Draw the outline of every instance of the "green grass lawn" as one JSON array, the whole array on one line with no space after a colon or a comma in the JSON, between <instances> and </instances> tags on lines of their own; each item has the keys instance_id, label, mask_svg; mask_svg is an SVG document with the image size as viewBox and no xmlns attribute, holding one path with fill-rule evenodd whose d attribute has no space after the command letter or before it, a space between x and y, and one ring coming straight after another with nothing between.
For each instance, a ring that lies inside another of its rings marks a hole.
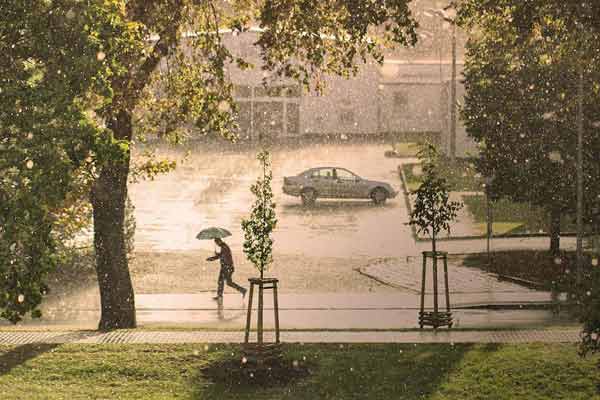
<instances>
[{"instance_id":1,"label":"green grass lawn","mask_svg":"<svg viewBox=\"0 0 600 400\"><path fill-rule=\"evenodd\" d=\"M284 345L287 363L309 366L310 375L283 386L262 387L214 382L204 376L202 370L211 364L228 358L241 359L240 347L227 345L42 345L0 348L0 391L3 400L20 399L120 399L308 399L429 399L440 400L479 399L483 400L506 399L600 399L596 389L598 374L594 359L579 359L574 345L548 344L514 345L409 345L405 344L357 345Z\"/></svg>"},{"instance_id":2,"label":"green grass lawn","mask_svg":"<svg viewBox=\"0 0 600 400\"><path fill-rule=\"evenodd\" d=\"M529 233L547 233L549 219L543 209L524 203L516 203L506 199L501 199L492 203L492 209L493 231L494 235ZM486 200L484 195L467 195L463 197L463 201L467 209L474 218L476 231L480 234L485 234L487 227L486 223L487 207ZM561 225L561 231L566 232L576 230L572 222L567 218L562 218Z\"/></svg>"},{"instance_id":3,"label":"green grass lawn","mask_svg":"<svg viewBox=\"0 0 600 400\"><path fill-rule=\"evenodd\" d=\"M450 191L481 191L483 182L468 159L457 159L453 162L446 158L442 158L439 167L440 175L446 179L450 187ZM420 167L418 163L409 163L401 165L407 181L408 190L415 190L421 184L421 177L419 173Z\"/></svg>"},{"instance_id":4,"label":"green grass lawn","mask_svg":"<svg viewBox=\"0 0 600 400\"><path fill-rule=\"evenodd\" d=\"M549 219L543 209L524 203L516 203L506 199L501 199L492 203L492 227L494 235L538 233L549 233L548 225ZM448 159L442 158L440 164L440 175L447 179L451 191L470 192L481 192L483 188L483 180L477 174L469 160L461 159L452 162ZM485 235L487 231L487 208L486 199L483 194L471 194L463 196L463 201L468 212L472 215L474 222L473 230L476 235ZM415 191L421 183L420 164L408 163L400 165L406 179L405 183L409 191ZM561 223L561 232L575 232L575 227L571 218L563 217Z\"/></svg>"},{"instance_id":5,"label":"green grass lawn","mask_svg":"<svg viewBox=\"0 0 600 400\"><path fill-rule=\"evenodd\" d=\"M392 151L395 153L394 156L399 157L416 157L421 147L421 144L412 142L397 142L392 145Z\"/></svg>"}]
</instances>

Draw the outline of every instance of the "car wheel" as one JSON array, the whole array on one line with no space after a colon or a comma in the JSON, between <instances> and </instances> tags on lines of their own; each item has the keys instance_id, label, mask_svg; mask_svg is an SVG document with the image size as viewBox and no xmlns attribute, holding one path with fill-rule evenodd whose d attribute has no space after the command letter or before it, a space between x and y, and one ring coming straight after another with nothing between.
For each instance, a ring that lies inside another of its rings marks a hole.
<instances>
[{"instance_id":1,"label":"car wheel","mask_svg":"<svg viewBox=\"0 0 600 400\"><path fill-rule=\"evenodd\" d=\"M315 202L317 198L317 194L315 190L313 189L306 189L302 191L301 195L302 203L305 205L313 205Z\"/></svg>"},{"instance_id":2,"label":"car wheel","mask_svg":"<svg viewBox=\"0 0 600 400\"><path fill-rule=\"evenodd\" d=\"M377 204L383 204L387 200L388 194L386 190L382 188L375 188L371 194L371 198L374 203Z\"/></svg>"}]
</instances>

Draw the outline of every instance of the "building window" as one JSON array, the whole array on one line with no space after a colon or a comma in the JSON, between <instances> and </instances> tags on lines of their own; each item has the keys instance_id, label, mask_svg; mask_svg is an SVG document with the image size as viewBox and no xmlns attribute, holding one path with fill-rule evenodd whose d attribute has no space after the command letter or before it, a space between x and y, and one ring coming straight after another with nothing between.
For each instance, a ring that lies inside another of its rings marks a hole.
<instances>
[{"instance_id":1,"label":"building window","mask_svg":"<svg viewBox=\"0 0 600 400\"><path fill-rule=\"evenodd\" d=\"M302 91L302 89L300 85L291 85L286 87L284 91L284 96L292 98L301 97Z\"/></svg>"},{"instance_id":2,"label":"building window","mask_svg":"<svg viewBox=\"0 0 600 400\"><path fill-rule=\"evenodd\" d=\"M283 102L276 101L278 102L254 102L254 109L253 117L254 125L254 135L260 139L273 138L279 136L283 129Z\"/></svg>"},{"instance_id":3,"label":"building window","mask_svg":"<svg viewBox=\"0 0 600 400\"><path fill-rule=\"evenodd\" d=\"M233 96L237 98L250 98L252 95L252 90L251 86L245 85L234 85L233 88Z\"/></svg>"},{"instance_id":4,"label":"building window","mask_svg":"<svg viewBox=\"0 0 600 400\"><path fill-rule=\"evenodd\" d=\"M397 112L404 112L408 111L408 97L406 93L402 91L396 91L393 95L393 102L394 110Z\"/></svg>"},{"instance_id":5,"label":"building window","mask_svg":"<svg viewBox=\"0 0 600 400\"><path fill-rule=\"evenodd\" d=\"M286 116L287 120L286 122L287 126L286 127L288 135L298 135L299 131L299 105L295 103L287 103L286 108Z\"/></svg>"},{"instance_id":6,"label":"building window","mask_svg":"<svg viewBox=\"0 0 600 400\"><path fill-rule=\"evenodd\" d=\"M255 97L270 97L270 93L272 93L272 91L269 86L265 87L264 85L259 85L255 87Z\"/></svg>"},{"instance_id":7,"label":"building window","mask_svg":"<svg viewBox=\"0 0 600 400\"><path fill-rule=\"evenodd\" d=\"M255 97L285 97L292 98L301 96L301 87L298 85L286 85L268 86L260 85L255 88Z\"/></svg>"},{"instance_id":8,"label":"building window","mask_svg":"<svg viewBox=\"0 0 600 400\"><path fill-rule=\"evenodd\" d=\"M238 134L243 138L250 138L252 130L251 123L251 103L248 101L237 102L238 109L235 115L235 119L238 125Z\"/></svg>"},{"instance_id":9,"label":"building window","mask_svg":"<svg viewBox=\"0 0 600 400\"><path fill-rule=\"evenodd\" d=\"M353 110L342 110L340 114L340 121L342 124L349 125L354 123L355 121L355 115Z\"/></svg>"}]
</instances>

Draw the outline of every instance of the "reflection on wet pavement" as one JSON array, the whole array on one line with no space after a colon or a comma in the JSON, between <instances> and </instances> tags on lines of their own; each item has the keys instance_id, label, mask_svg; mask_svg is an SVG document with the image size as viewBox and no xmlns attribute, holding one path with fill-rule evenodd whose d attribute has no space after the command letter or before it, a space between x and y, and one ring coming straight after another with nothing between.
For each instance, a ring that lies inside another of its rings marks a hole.
<instances>
[{"instance_id":1,"label":"reflection on wet pavement","mask_svg":"<svg viewBox=\"0 0 600 400\"><path fill-rule=\"evenodd\" d=\"M273 187L279 221L278 227L274 235L276 252L280 254L308 254L320 256L391 256L407 253L407 248L414 250L415 244L406 225L407 215L401 196L391 200L384 206L375 206L369 201L350 201L322 200L312 207L303 207L299 199L282 194L283 177L294 175L314 166L343 166L366 178L389 182L397 190L401 189L397 172L398 160L383 157L388 146L381 144L320 144L305 146L297 149L283 148L273 150ZM191 156L174 172L151 181L140 182L131 186L130 193L136 208L137 227L136 248L140 250L162 251L187 250L212 247L211 243L200 243L194 237L202 227L221 226L231 230L234 236L228 240L233 247L241 248L242 234L240 226L241 219L247 215L253 200L249 188L261 171L253 151L223 152L207 151L200 148L191 148ZM159 154L180 159L187 149L163 150Z\"/></svg>"}]
</instances>

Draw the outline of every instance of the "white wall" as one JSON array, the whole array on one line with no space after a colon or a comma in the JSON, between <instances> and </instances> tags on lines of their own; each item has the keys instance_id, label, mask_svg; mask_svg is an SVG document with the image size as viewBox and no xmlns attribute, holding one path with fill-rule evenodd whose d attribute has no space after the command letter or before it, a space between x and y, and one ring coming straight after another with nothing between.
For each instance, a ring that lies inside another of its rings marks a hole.
<instances>
[{"instance_id":1,"label":"white wall","mask_svg":"<svg viewBox=\"0 0 600 400\"><path fill-rule=\"evenodd\" d=\"M321 95L314 93L304 93L300 105L300 127L303 134L378 134L378 92L377 87L378 77L377 66L372 63L363 66L357 76L349 79L333 76L325 77L326 88Z\"/></svg>"}]
</instances>

